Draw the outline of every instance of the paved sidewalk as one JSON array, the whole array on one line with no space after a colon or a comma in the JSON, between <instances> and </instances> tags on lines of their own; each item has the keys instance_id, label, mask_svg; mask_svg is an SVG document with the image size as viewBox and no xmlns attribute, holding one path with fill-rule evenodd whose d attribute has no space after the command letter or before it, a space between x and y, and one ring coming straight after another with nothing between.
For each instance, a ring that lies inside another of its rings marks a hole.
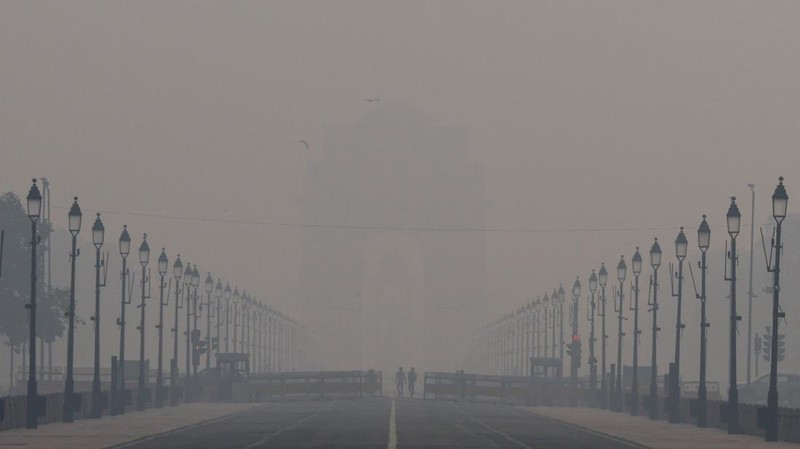
<instances>
[{"instance_id":1,"label":"paved sidewalk","mask_svg":"<svg viewBox=\"0 0 800 449\"><path fill-rule=\"evenodd\" d=\"M523 407L526 409L541 416L548 417L580 427L636 443L654 449L691 449L695 448L714 449L799 449L800 445L785 442L767 443L760 437L745 435L728 435L723 429L709 428L702 429L690 424L670 424L666 421L659 420L653 421L644 416L635 417L625 414L583 407Z\"/></svg>"},{"instance_id":2,"label":"paved sidewalk","mask_svg":"<svg viewBox=\"0 0 800 449\"><path fill-rule=\"evenodd\" d=\"M9 447L32 449L100 449L128 442L149 436L219 418L263 405L254 403L238 404L191 403L159 409L152 409L141 412L132 412L119 416L107 416L100 419L82 419L70 424L60 423L45 424L34 430L22 429L14 429L0 432L0 448Z\"/></svg>"}]
</instances>

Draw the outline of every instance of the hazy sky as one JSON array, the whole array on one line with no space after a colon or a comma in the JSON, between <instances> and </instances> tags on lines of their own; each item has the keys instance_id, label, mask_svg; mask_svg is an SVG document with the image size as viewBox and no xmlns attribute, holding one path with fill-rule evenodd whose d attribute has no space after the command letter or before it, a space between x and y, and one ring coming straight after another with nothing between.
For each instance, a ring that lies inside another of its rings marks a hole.
<instances>
[{"instance_id":1,"label":"hazy sky","mask_svg":"<svg viewBox=\"0 0 800 449\"><path fill-rule=\"evenodd\" d=\"M79 195L85 214L99 210L151 215L104 215L111 242L127 222L137 245L143 232L149 232L154 249L167 244L171 259L175 252L290 310L299 290L302 228L156 218L160 215L263 222L303 223L302 186L307 160L325 148L318 144L327 126L353 122L373 107L362 99L379 98L417 107L440 123L468 128L471 154L484 164L489 206L486 223L474 224L496 230L608 230L571 232L490 232L487 236L488 294L500 303L517 304L579 274L584 280L601 259L612 265L624 251L627 259L635 246L649 247L653 236L661 236L668 255L678 226L688 226L691 245L701 214L708 213L711 225L722 225L730 194L749 198L748 182L757 183L760 220L767 215L767 200L780 174L786 176L790 198L800 198L796 169L800 163L798 116L800 109L800 37L798 1L686 1L402 1L261 1L215 2L205 1L69 2L0 0L0 188L24 194L32 176L51 178L55 219L63 223L72 195ZM722 246L719 229L711 245ZM611 231L620 228L645 228L634 232ZM749 217L749 201L744 201L742 212Z\"/></svg>"}]
</instances>

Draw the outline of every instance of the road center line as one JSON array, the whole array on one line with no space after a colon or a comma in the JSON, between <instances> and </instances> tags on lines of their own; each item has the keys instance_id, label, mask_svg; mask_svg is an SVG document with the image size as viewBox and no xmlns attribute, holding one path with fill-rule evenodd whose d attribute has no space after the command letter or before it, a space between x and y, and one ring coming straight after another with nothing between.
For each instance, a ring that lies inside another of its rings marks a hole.
<instances>
[{"instance_id":1,"label":"road center line","mask_svg":"<svg viewBox=\"0 0 800 449\"><path fill-rule=\"evenodd\" d=\"M389 422L389 431L388 444L387 449L396 449L397 445L396 424L396 409L395 400L393 399L391 404L391 408Z\"/></svg>"}]
</instances>

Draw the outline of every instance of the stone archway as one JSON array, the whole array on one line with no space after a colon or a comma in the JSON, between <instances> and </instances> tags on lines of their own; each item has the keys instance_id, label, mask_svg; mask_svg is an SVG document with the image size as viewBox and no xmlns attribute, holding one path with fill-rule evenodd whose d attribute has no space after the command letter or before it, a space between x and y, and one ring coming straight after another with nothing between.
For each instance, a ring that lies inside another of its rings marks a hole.
<instances>
[{"instance_id":1,"label":"stone archway","mask_svg":"<svg viewBox=\"0 0 800 449\"><path fill-rule=\"evenodd\" d=\"M361 327L362 331L361 364L365 367L376 366L388 373L403 365L407 371L409 366L420 365L425 357L424 332L424 309L425 305L424 290L424 262L423 255L418 240L401 233L387 232L375 236L367 245L363 261L361 299Z\"/></svg>"}]
</instances>

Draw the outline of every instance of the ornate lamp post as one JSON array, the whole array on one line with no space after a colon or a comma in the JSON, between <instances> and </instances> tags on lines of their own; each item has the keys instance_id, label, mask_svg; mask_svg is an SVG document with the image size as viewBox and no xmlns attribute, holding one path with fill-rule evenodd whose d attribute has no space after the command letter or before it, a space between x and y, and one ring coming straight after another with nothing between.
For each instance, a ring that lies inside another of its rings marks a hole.
<instances>
[{"instance_id":1,"label":"ornate lamp post","mask_svg":"<svg viewBox=\"0 0 800 449\"><path fill-rule=\"evenodd\" d=\"M634 314L634 328L632 342L633 349L632 360L633 364L631 388L631 396L630 411L631 415L638 415L639 409L639 391L638 368L638 357L639 335L641 332L639 328L638 318L639 304L639 276L642 270L643 261L638 246L632 258L632 271L634 275L634 284L633 288L634 300L631 309Z\"/></svg>"},{"instance_id":2,"label":"ornate lamp post","mask_svg":"<svg viewBox=\"0 0 800 449\"><path fill-rule=\"evenodd\" d=\"M767 423L765 436L766 441L778 441L778 392L777 388L778 332L779 318L786 316L780 309L779 299L780 291L780 258L782 250L781 236L782 224L787 212L788 198L783 182L783 177L779 177L779 183L772 196L773 217L776 222L776 238L772 249L775 253L774 267L767 267L773 274L773 296L772 331L770 349L771 353L770 362L770 383L767 401Z\"/></svg>"},{"instance_id":3,"label":"ornate lamp post","mask_svg":"<svg viewBox=\"0 0 800 449\"><path fill-rule=\"evenodd\" d=\"M221 326L222 310L223 288L221 283L221 279L218 279L215 289L216 309L216 347L215 354L219 355L220 349L220 341L221 343L220 334Z\"/></svg>"},{"instance_id":4,"label":"ornate lamp post","mask_svg":"<svg viewBox=\"0 0 800 449\"><path fill-rule=\"evenodd\" d=\"M701 251L701 260L699 266L701 273L701 291L698 296L701 302L700 343L700 367L698 393L698 399L697 422L698 427L707 427L707 393L706 378L707 344L706 333L709 326L706 314L706 275L707 271L706 258L706 254L710 244L710 239L711 231L705 217L707 216L703 215L702 221L697 231L698 239L698 245Z\"/></svg>"},{"instance_id":5,"label":"ornate lamp post","mask_svg":"<svg viewBox=\"0 0 800 449\"><path fill-rule=\"evenodd\" d=\"M246 337L249 324L248 320L250 315L246 312L249 308L249 297L244 289L240 298L241 320L241 328L240 345L242 353L248 353L248 341Z\"/></svg>"},{"instance_id":6,"label":"ornate lamp post","mask_svg":"<svg viewBox=\"0 0 800 449\"><path fill-rule=\"evenodd\" d=\"M173 276L175 280L176 287L175 294L175 308L173 330L173 356L171 361L170 382L171 391L170 402L171 407L178 405L178 397L177 388L179 376L178 369L178 352L179 330L179 309L182 307L180 299L181 295L181 279L183 275L183 265L179 253L173 265Z\"/></svg>"},{"instance_id":7,"label":"ornate lamp post","mask_svg":"<svg viewBox=\"0 0 800 449\"><path fill-rule=\"evenodd\" d=\"M543 322L543 334L544 338L543 343L543 355L546 359L548 356L548 335L549 327L548 327L550 307L550 299L547 293L545 293L542 302L542 310L544 319Z\"/></svg>"},{"instance_id":8,"label":"ornate lamp post","mask_svg":"<svg viewBox=\"0 0 800 449\"><path fill-rule=\"evenodd\" d=\"M142 267L141 285L140 322L139 330L140 334L140 347L137 410L145 410L147 380L148 374L145 368L145 338L146 334L145 321L145 309L146 301L149 297L147 290L149 279L147 272L147 266L149 262L150 249L146 239L148 234L144 234L142 243L139 248L139 261Z\"/></svg>"},{"instance_id":9,"label":"ornate lamp post","mask_svg":"<svg viewBox=\"0 0 800 449\"><path fill-rule=\"evenodd\" d=\"M237 309L239 304L240 296L239 290L237 286L234 289L232 300L233 299L234 314L233 315L233 352L236 353L237 351L237 327L238 323L237 316Z\"/></svg>"},{"instance_id":10,"label":"ornate lamp post","mask_svg":"<svg viewBox=\"0 0 800 449\"><path fill-rule=\"evenodd\" d=\"M158 340L157 369L155 399L155 408L162 408L164 399L163 394L163 313L164 307L168 305L168 296L165 301L164 289L166 288L165 277L168 270L168 258L163 247L158 259L158 272L160 277L159 290L159 323L157 327L158 331Z\"/></svg>"},{"instance_id":11,"label":"ornate lamp post","mask_svg":"<svg viewBox=\"0 0 800 449\"><path fill-rule=\"evenodd\" d=\"M587 307L587 319L590 323L589 353L589 357L588 361L590 370L589 384L593 394L597 387L597 360L595 354L595 320L596 312L595 295L598 285L598 280L594 270L593 269L589 280L590 300L589 307Z\"/></svg>"},{"instance_id":12,"label":"ornate lamp post","mask_svg":"<svg viewBox=\"0 0 800 449\"><path fill-rule=\"evenodd\" d=\"M563 370L564 346L565 345L564 338L564 314L565 292L563 288L563 285L559 285L558 295L559 301L559 340L558 344L559 348L559 357L560 365Z\"/></svg>"},{"instance_id":13,"label":"ornate lamp post","mask_svg":"<svg viewBox=\"0 0 800 449\"><path fill-rule=\"evenodd\" d=\"M561 302L561 298L556 289L554 289L550 298L551 300L551 308L552 314L551 318L552 340L551 353L551 357L555 359L556 357L556 349L559 345L556 339L556 330L558 327L557 317ZM563 371L563 363L560 363L561 370ZM562 362L560 358L558 362Z\"/></svg>"},{"instance_id":14,"label":"ornate lamp post","mask_svg":"<svg viewBox=\"0 0 800 449\"><path fill-rule=\"evenodd\" d=\"M574 393L572 398L573 406L577 398L578 374L578 369L580 365L581 357L581 344L580 337L578 333L578 307L581 291L581 285L577 276L572 288L572 303L571 324L572 332L570 356L571 356L570 374L571 382Z\"/></svg>"},{"instance_id":15,"label":"ornate lamp post","mask_svg":"<svg viewBox=\"0 0 800 449\"><path fill-rule=\"evenodd\" d=\"M102 416L101 388L100 373L100 288L105 285L105 280L101 283L100 277L101 269L105 264L101 257L101 248L104 242L104 227L98 212L92 228L92 235L93 243L96 249L96 259L95 272L96 276L95 289L95 313L93 317L94 323L94 364L92 390L92 395L91 418L99 418Z\"/></svg>"},{"instance_id":16,"label":"ornate lamp post","mask_svg":"<svg viewBox=\"0 0 800 449\"><path fill-rule=\"evenodd\" d=\"M627 267L624 261L624 256L621 256L617 268L617 274L619 282L619 287L618 330L618 349L617 354L616 389L616 408L620 413L624 408L624 393L622 385L622 351L624 334L622 324L623 320L624 302L623 286L627 271Z\"/></svg>"},{"instance_id":17,"label":"ornate lamp post","mask_svg":"<svg viewBox=\"0 0 800 449\"><path fill-rule=\"evenodd\" d=\"M71 266L70 289L70 297L69 308L67 313L68 319L68 334L67 363L65 384L63 422L74 422L74 381L73 377L74 357L74 332L75 298L76 259L79 254L77 247L77 236L80 231L82 219L82 213L79 206L77 197L75 197L74 202L68 214L69 230L72 236L72 243L70 256Z\"/></svg>"},{"instance_id":18,"label":"ornate lamp post","mask_svg":"<svg viewBox=\"0 0 800 449\"><path fill-rule=\"evenodd\" d=\"M653 272L651 283L652 293L652 301L648 304L652 313L651 358L651 375L649 393L649 419L654 420L658 418L657 364L657 336L660 329L657 318L658 306L657 294L658 290L658 269L661 265L662 251L656 237L650 251L650 262Z\"/></svg>"},{"instance_id":19,"label":"ornate lamp post","mask_svg":"<svg viewBox=\"0 0 800 449\"><path fill-rule=\"evenodd\" d=\"M608 336L606 332L606 297L605 290L608 280L608 274L603 262L601 263L601 267L598 273L598 281L601 288L601 309L598 314L601 318L601 393L601 408L606 409L608 408L608 393L609 395L607 380L606 344Z\"/></svg>"},{"instance_id":20,"label":"ornate lamp post","mask_svg":"<svg viewBox=\"0 0 800 449\"><path fill-rule=\"evenodd\" d=\"M738 414L737 363L736 345L737 331L737 322L740 318L737 313L736 306L736 266L738 262L738 256L736 250L736 238L740 231L741 214L736 203L736 198L731 196L731 202L726 216L727 224L727 228L730 238L730 250L727 255L727 261L730 261L730 273L726 280L730 281L730 334L729 379L728 410L728 434L734 434L739 433Z\"/></svg>"},{"instance_id":21,"label":"ornate lamp post","mask_svg":"<svg viewBox=\"0 0 800 449\"><path fill-rule=\"evenodd\" d=\"M185 351L185 389L184 396L188 401L191 397L190 393L191 369L191 324L190 320L192 315L191 298L191 292L193 273L191 264L187 263L186 269L184 270L183 277L183 282L185 293L185 297L184 304L186 311Z\"/></svg>"},{"instance_id":22,"label":"ornate lamp post","mask_svg":"<svg viewBox=\"0 0 800 449\"><path fill-rule=\"evenodd\" d=\"M193 289L192 296L192 311L193 317L192 338L191 336L193 350L192 359L192 376L196 379L199 363L199 350L200 332L198 329L198 321L199 317L198 312L198 296L197 291L200 281L200 276L195 263L193 270L192 269L191 284Z\"/></svg>"},{"instance_id":23,"label":"ornate lamp post","mask_svg":"<svg viewBox=\"0 0 800 449\"><path fill-rule=\"evenodd\" d=\"M27 306L30 310L29 333L29 361L26 412L26 428L38 428L38 388L36 376L37 371L36 362L36 287L37 281L36 262L36 247L38 243L37 232L37 222L41 215L42 196L36 184L36 179L33 179L33 183L27 196L27 213L31 223L31 265L30 302Z\"/></svg>"},{"instance_id":24,"label":"ornate lamp post","mask_svg":"<svg viewBox=\"0 0 800 449\"><path fill-rule=\"evenodd\" d=\"M226 282L226 286L223 293L225 301L225 353L231 352L229 350L229 335L230 313L230 305L232 293L229 283Z\"/></svg>"},{"instance_id":25,"label":"ornate lamp post","mask_svg":"<svg viewBox=\"0 0 800 449\"><path fill-rule=\"evenodd\" d=\"M211 324L211 318L213 317L212 300L212 294L214 286L213 279L209 271L205 280L204 285L205 291L207 295L207 303L206 314L207 320L206 349L206 369L210 369L211 365L212 347L211 337L212 333Z\"/></svg>"},{"instance_id":26,"label":"ornate lamp post","mask_svg":"<svg viewBox=\"0 0 800 449\"><path fill-rule=\"evenodd\" d=\"M683 280L683 262L687 254L688 248L688 242L682 227L675 241L676 255L678 262L677 283L677 292L673 291L672 295L677 298L676 329L674 371L670 373L670 392L669 423L680 423L680 346L682 331L685 326L682 322L681 313L682 312ZM671 268L671 275L673 271Z\"/></svg>"},{"instance_id":27,"label":"ornate lamp post","mask_svg":"<svg viewBox=\"0 0 800 449\"><path fill-rule=\"evenodd\" d=\"M125 292L128 285L126 280L128 275L127 258L130 252L131 243L131 239L125 224L118 240L120 256L122 257L120 315L118 323L120 328L118 369L119 389L121 395L126 391L125 372L125 306L130 303L130 297L132 292ZM125 403L117 396L116 387L112 391L112 415L125 414Z\"/></svg>"}]
</instances>

